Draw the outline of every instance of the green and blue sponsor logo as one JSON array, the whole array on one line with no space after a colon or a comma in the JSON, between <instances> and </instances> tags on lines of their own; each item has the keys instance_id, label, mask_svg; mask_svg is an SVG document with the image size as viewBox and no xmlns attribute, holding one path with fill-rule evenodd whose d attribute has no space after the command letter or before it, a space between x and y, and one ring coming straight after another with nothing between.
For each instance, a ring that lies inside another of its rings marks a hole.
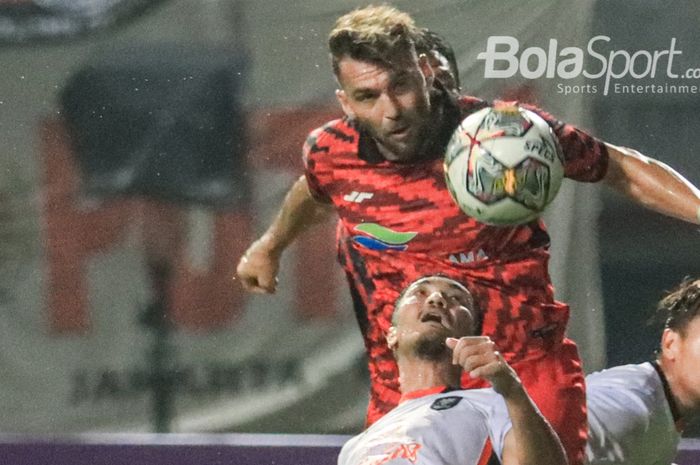
<instances>
[{"instance_id":1,"label":"green and blue sponsor logo","mask_svg":"<svg viewBox=\"0 0 700 465\"><path fill-rule=\"evenodd\" d=\"M354 230L364 234L352 236L352 241L361 246L371 250L381 251L388 250L405 251L408 247L408 243L419 233L415 232L401 232L390 229L374 223L363 223L354 227Z\"/></svg>"}]
</instances>

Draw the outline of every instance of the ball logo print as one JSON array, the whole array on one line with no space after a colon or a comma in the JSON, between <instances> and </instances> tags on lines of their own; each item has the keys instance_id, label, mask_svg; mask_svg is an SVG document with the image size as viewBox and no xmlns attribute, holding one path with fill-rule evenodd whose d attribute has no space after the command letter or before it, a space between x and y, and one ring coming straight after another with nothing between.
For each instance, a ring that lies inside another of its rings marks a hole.
<instances>
[{"instance_id":1,"label":"ball logo print","mask_svg":"<svg viewBox=\"0 0 700 465\"><path fill-rule=\"evenodd\" d=\"M480 139L484 139L488 137L509 136L521 137L527 132L532 125L530 120L521 116L516 106L502 106L496 111L489 112L484 118L479 128Z\"/></svg>"},{"instance_id":2,"label":"ball logo print","mask_svg":"<svg viewBox=\"0 0 700 465\"><path fill-rule=\"evenodd\" d=\"M558 191L563 175L562 152L549 126L540 116L533 112L511 104L503 104L481 110L465 118L452 136L445 156L445 172L448 189L456 203L464 212L482 222L495 225L521 224L535 219L553 199Z\"/></svg>"}]
</instances>

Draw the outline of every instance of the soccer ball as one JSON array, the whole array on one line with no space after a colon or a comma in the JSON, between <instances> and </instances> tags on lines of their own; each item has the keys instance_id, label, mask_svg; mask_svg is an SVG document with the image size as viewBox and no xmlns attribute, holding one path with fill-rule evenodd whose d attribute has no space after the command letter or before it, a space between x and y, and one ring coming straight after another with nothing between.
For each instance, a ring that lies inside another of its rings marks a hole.
<instances>
[{"instance_id":1,"label":"soccer ball","mask_svg":"<svg viewBox=\"0 0 700 465\"><path fill-rule=\"evenodd\" d=\"M447 147L444 162L447 187L453 199L464 212L484 223L495 225L512 225L525 223L537 218L558 192L563 176L563 158L562 151L552 130L543 118L533 112L517 106L503 104L485 108L466 117L455 131Z\"/></svg>"}]
</instances>

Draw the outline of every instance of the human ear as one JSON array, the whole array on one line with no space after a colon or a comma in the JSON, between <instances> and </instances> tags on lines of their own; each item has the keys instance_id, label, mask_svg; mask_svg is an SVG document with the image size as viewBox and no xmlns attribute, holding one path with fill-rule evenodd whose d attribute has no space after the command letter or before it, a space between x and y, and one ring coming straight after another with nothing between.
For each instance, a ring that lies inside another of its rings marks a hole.
<instances>
[{"instance_id":1,"label":"human ear","mask_svg":"<svg viewBox=\"0 0 700 465\"><path fill-rule=\"evenodd\" d=\"M421 53L418 58L418 64L421 71L425 78L428 87L432 87L435 79L435 74L433 69L430 63L430 59L425 53Z\"/></svg>"},{"instance_id":2,"label":"human ear","mask_svg":"<svg viewBox=\"0 0 700 465\"><path fill-rule=\"evenodd\" d=\"M386 335L386 339L388 347L390 350L394 350L397 348L398 344L397 329L395 326L391 326L388 331Z\"/></svg>"},{"instance_id":3,"label":"human ear","mask_svg":"<svg viewBox=\"0 0 700 465\"><path fill-rule=\"evenodd\" d=\"M680 341L680 335L675 331L666 327L663 332L661 339L661 348L663 356L670 360L674 360L677 358L679 349Z\"/></svg>"}]
</instances>

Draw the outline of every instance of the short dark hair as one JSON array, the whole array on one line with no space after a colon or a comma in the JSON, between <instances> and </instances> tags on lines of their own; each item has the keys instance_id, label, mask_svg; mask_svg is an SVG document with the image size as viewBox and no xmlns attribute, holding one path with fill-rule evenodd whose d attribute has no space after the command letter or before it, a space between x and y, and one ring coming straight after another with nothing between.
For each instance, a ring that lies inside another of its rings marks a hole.
<instances>
[{"instance_id":1,"label":"short dark hair","mask_svg":"<svg viewBox=\"0 0 700 465\"><path fill-rule=\"evenodd\" d=\"M415 45L421 38L421 30L415 26L414 22L410 15L388 5L370 6L357 9L338 18L329 36L328 42L334 74L339 76L339 61L345 57L376 63L385 66L392 67L398 53L409 53L415 50Z\"/></svg>"},{"instance_id":2,"label":"short dark hair","mask_svg":"<svg viewBox=\"0 0 700 465\"><path fill-rule=\"evenodd\" d=\"M700 315L700 279L693 279L686 277L682 283L666 295L659 303L657 307L657 315L660 320L664 321L664 327L678 332L684 336L688 326L693 319Z\"/></svg>"},{"instance_id":3,"label":"short dark hair","mask_svg":"<svg viewBox=\"0 0 700 465\"><path fill-rule=\"evenodd\" d=\"M432 275L424 275L410 282L401 292L395 301L392 313L391 322L394 327L396 325L397 311L408 289L412 287L415 284L421 281L433 278L439 278L448 280L464 289L470 295L473 306L475 321L474 320L476 334L481 334L483 323L483 313L479 304L469 288L459 281L446 275L440 274L434 274Z\"/></svg>"},{"instance_id":4,"label":"short dark hair","mask_svg":"<svg viewBox=\"0 0 700 465\"><path fill-rule=\"evenodd\" d=\"M426 53L431 51L435 51L441 55L447 60L457 88L460 88L460 82L459 71L455 53L452 47L443 36L429 29L422 29L422 39L416 44L416 48L419 53Z\"/></svg>"}]
</instances>

